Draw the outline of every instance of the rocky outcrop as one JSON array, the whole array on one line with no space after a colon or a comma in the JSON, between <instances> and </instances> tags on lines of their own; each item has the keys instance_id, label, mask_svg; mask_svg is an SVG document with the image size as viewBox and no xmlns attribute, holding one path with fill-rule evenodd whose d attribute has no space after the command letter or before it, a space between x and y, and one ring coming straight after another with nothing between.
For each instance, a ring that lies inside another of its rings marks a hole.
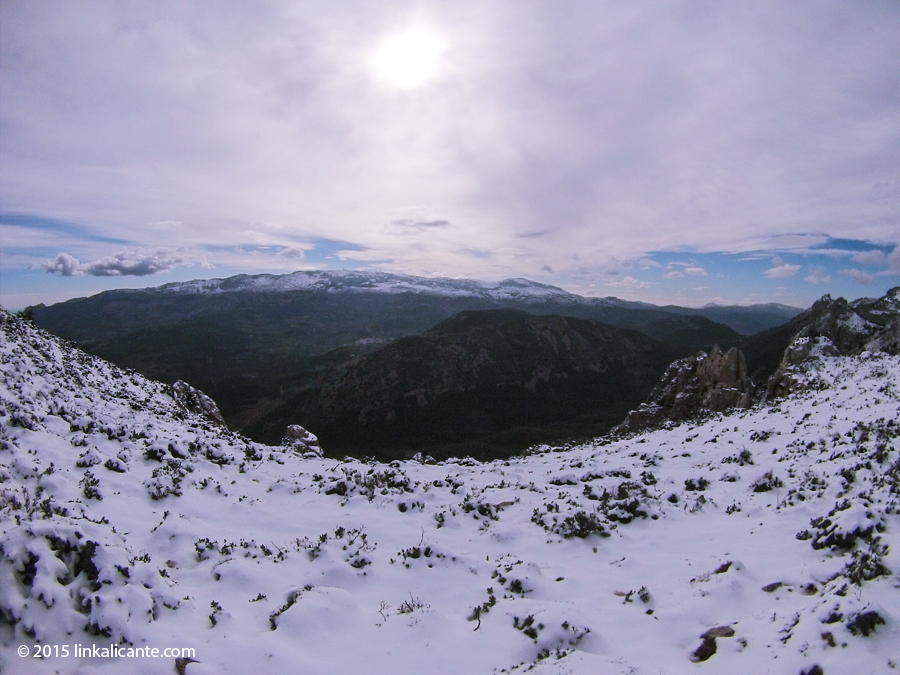
<instances>
[{"instance_id":1,"label":"rocky outcrop","mask_svg":"<svg viewBox=\"0 0 900 675\"><path fill-rule=\"evenodd\" d=\"M895 318L864 345L866 350L884 352L892 355L896 355L900 354L900 317Z\"/></svg>"},{"instance_id":2,"label":"rocky outcrop","mask_svg":"<svg viewBox=\"0 0 900 675\"><path fill-rule=\"evenodd\" d=\"M215 401L198 389L179 379L171 387L170 395L180 406L189 412L201 414L211 421L223 427L228 427Z\"/></svg>"},{"instance_id":3,"label":"rocky outcrop","mask_svg":"<svg viewBox=\"0 0 900 675\"><path fill-rule=\"evenodd\" d=\"M795 340L785 351L781 362L777 370L768 380L766 398L769 400L786 396L807 386L808 382L803 366L812 359L824 356L839 356L840 352L828 337L822 336L811 337L807 336L798 336Z\"/></svg>"},{"instance_id":4,"label":"rocky outcrop","mask_svg":"<svg viewBox=\"0 0 900 675\"><path fill-rule=\"evenodd\" d=\"M290 448L299 453L305 456L311 455L313 456L322 457L323 453L316 436L300 425L292 424L286 428L281 444L282 446Z\"/></svg>"},{"instance_id":5,"label":"rocky outcrop","mask_svg":"<svg viewBox=\"0 0 900 675\"><path fill-rule=\"evenodd\" d=\"M889 291L884 297L876 299L864 298L848 303L844 298L832 299L830 295L825 295L797 319L799 328L784 353L778 367L768 380L766 398L770 400L785 396L808 385L803 372L803 364L811 359L829 356L850 356L866 351L881 351L897 355L900 344L900 286Z\"/></svg>"},{"instance_id":6,"label":"rocky outcrop","mask_svg":"<svg viewBox=\"0 0 900 675\"><path fill-rule=\"evenodd\" d=\"M891 289L883 296L879 298L861 298L849 303L850 307L861 316L869 321L878 325L884 326L888 324L900 314L900 286Z\"/></svg>"},{"instance_id":7,"label":"rocky outcrop","mask_svg":"<svg viewBox=\"0 0 900 675\"><path fill-rule=\"evenodd\" d=\"M794 336L792 342L805 337L826 337L842 356L854 354L862 350L866 342L876 335L880 330L880 326L866 319L843 298L832 299L830 295L825 295L798 319L802 318L802 326ZM863 305L859 305L859 309L864 312Z\"/></svg>"},{"instance_id":8,"label":"rocky outcrop","mask_svg":"<svg viewBox=\"0 0 900 675\"><path fill-rule=\"evenodd\" d=\"M634 431L657 425L663 422L690 419L708 412L719 412L733 407L748 408L753 404L754 385L750 379L746 360L742 352L734 347L725 352L716 344L709 354L701 351L697 355L673 362L667 369L645 403L629 414L625 421L613 431L618 433Z\"/></svg>"}]
</instances>

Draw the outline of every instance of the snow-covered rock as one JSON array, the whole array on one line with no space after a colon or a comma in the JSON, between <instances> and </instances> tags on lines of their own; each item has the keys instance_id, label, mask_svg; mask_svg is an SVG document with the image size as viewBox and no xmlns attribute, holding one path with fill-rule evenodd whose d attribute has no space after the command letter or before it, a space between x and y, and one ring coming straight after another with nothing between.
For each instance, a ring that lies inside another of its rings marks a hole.
<instances>
[{"instance_id":1,"label":"snow-covered rock","mask_svg":"<svg viewBox=\"0 0 900 675\"><path fill-rule=\"evenodd\" d=\"M184 407L187 411L200 414L223 426L227 426L216 403L207 395L182 380L177 380L172 386L171 394L174 400Z\"/></svg>"},{"instance_id":2,"label":"snow-covered rock","mask_svg":"<svg viewBox=\"0 0 900 675\"><path fill-rule=\"evenodd\" d=\"M321 457L323 456L317 437L309 431L300 425L293 424L287 426L281 445L289 447L302 454L309 453L314 456Z\"/></svg>"},{"instance_id":3,"label":"snow-covered rock","mask_svg":"<svg viewBox=\"0 0 900 675\"><path fill-rule=\"evenodd\" d=\"M711 412L719 412L732 408L748 408L753 402L754 386L749 376L746 360L742 352L734 347L725 352L716 344L708 355L704 350L694 356L677 360L669 366L649 395L647 401L635 410L630 412L624 421L612 431L617 434L645 429L669 421L692 419Z\"/></svg>"}]
</instances>

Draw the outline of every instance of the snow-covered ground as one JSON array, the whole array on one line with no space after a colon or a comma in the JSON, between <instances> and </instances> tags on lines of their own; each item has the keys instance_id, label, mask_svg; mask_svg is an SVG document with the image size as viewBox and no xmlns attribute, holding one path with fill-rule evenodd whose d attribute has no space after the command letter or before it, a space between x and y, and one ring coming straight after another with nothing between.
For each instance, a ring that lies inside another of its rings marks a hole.
<instances>
[{"instance_id":1,"label":"snow-covered ground","mask_svg":"<svg viewBox=\"0 0 900 675\"><path fill-rule=\"evenodd\" d=\"M2 312L0 403L0 668L4 673L176 673L175 658L74 657L74 646L194 648L196 662L181 661L185 673L623 673L882 673L900 670L900 358L880 354L816 358L806 366L806 390L770 405L625 438L562 448L541 447L525 457L485 464L464 460L439 463L336 461L252 443L179 406L161 385L89 357ZM20 646L34 654L35 645L69 646L70 656L19 657Z\"/></svg>"}]
</instances>

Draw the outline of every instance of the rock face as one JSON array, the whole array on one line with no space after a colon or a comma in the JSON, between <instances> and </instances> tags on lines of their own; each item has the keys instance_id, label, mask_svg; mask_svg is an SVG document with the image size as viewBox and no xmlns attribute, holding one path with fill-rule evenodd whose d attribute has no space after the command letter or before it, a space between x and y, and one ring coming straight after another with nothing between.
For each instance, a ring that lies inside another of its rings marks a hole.
<instances>
[{"instance_id":1,"label":"rock face","mask_svg":"<svg viewBox=\"0 0 900 675\"><path fill-rule=\"evenodd\" d=\"M805 379L800 374L801 364L809 359L824 356L850 356L866 351L881 351L897 355L900 344L900 286L890 290L884 297L876 299L864 298L849 303L843 298L833 299L828 295L824 296L795 321L799 321L799 329L788 346L777 369L768 380L766 398L771 399L787 396L801 386Z\"/></svg>"},{"instance_id":2,"label":"rock face","mask_svg":"<svg viewBox=\"0 0 900 675\"><path fill-rule=\"evenodd\" d=\"M291 448L305 456L310 455L322 457L323 453L316 436L300 425L292 424L286 428L281 444L283 446Z\"/></svg>"},{"instance_id":3,"label":"rock face","mask_svg":"<svg viewBox=\"0 0 900 675\"><path fill-rule=\"evenodd\" d=\"M708 355L702 351L695 356L675 361L668 368L644 404L629 414L625 421L616 428L615 432L628 432L656 425L669 420L675 421L693 418L705 412L717 412L734 407L747 408L752 405L754 386L750 379L746 360L741 351L733 347L725 353L717 344Z\"/></svg>"},{"instance_id":4,"label":"rock face","mask_svg":"<svg viewBox=\"0 0 900 675\"><path fill-rule=\"evenodd\" d=\"M879 351L894 355L900 354L900 317L897 317L887 325L865 344L865 348L869 351Z\"/></svg>"},{"instance_id":5,"label":"rock face","mask_svg":"<svg viewBox=\"0 0 900 675\"><path fill-rule=\"evenodd\" d=\"M228 427L215 401L198 389L183 381L179 380L171 385L171 396L180 406L189 412L201 414L222 427Z\"/></svg>"},{"instance_id":6,"label":"rock face","mask_svg":"<svg viewBox=\"0 0 900 675\"><path fill-rule=\"evenodd\" d=\"M776 373L769 379L766 396L769 400L786 396L807 386L808 381L805 375L803 366L813 359L823 356L839 356L840 352L828 337L822 336L811 337L807 336L799 336L786 350Z\"/></svg>"}]
</instances>

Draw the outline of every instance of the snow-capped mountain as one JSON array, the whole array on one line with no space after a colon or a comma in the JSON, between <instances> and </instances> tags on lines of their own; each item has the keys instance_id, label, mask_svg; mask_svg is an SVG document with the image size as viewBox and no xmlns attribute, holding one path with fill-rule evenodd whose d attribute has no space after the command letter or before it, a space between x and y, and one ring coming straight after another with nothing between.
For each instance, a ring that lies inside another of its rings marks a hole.
<instances>
[{"instance_id":1,"label":"snow-capped mountain","mask_svg":"<svg viewBox=\"0 0 900 675\"><path fill-rule=\"evenodd\" d=\"M362 272L347 270L330 271L302 271L280 275L267 274L251 275L240 275L223 279L198 280L166 284L155 290L161 293L206 294L246 291L263 292L286 292L302 290L310 291L351 292L407 293L502 300L518 300L541 302L549 299L574 303L585 302L589 300L556 287L525 279L507 279L495 283L466 279L434 278L377 272ZM621 302L612 297L608 303ZM597 298L591 302L605 302Z\"/></svg>"},{"instance_id":2,"label":"snow-capped mountain","mask_svg":"<svg viewBox=\"0 0 900 675\"><path fill-rule=\"evenodd\" d=\"M483 464L465 460L379 463L318 458L300 430L280 448L251 443L172 397L173 390L84 354L4 311L0 326L0 670L19 673L286 673L653 673L882 673L900 669L900 357L870 352L850 357L815 348L793 374L799 386L785 399L617 440L603 439L565 447L538 446L524 456ZM139 658L129 648L194 649L175 657Z\"/></svg>"}]
</instances>

